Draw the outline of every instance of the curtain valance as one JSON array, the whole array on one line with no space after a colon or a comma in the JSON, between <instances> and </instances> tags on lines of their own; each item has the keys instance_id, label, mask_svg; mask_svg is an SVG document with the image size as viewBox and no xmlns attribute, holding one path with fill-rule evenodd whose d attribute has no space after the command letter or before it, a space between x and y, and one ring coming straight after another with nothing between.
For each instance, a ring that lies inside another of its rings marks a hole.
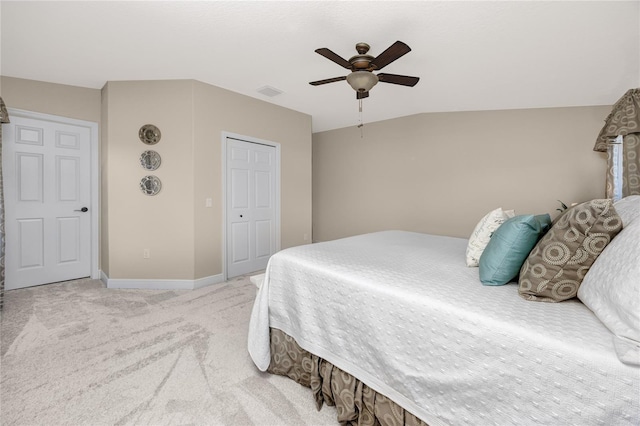
<instances>
[{"instance_id":1,"label":"curtain valance","mask_svg":"<svg viewBox=\"0 0 640 426\"><path fill-rule=\"evenodd\" d=\"M606 152L610 140L620 135L625 136L634 133L640 133L640 88L635 88L627 91L613 106L612 111L606 119L605 124L600 133L597 139L594 147L594 151L599 151Z\"/></svg>"}]
</instances>

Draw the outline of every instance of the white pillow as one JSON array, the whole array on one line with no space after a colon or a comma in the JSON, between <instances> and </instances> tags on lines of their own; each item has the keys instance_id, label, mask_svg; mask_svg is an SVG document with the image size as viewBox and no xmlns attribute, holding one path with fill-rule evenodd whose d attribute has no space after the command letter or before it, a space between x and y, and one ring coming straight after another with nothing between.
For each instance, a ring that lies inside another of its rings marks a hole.
<instances>
[{"instance_id":1,"label":"white pillow","mask_svg":"<svg viewBox=\"0 0 640 426\"><path fill-rule=\"evenodd\" d=\"M623 227L629 225L640 217L640 195L632 195L621 199L613 204L616 211L621 218L623 223Z\"/></svg>"},{"instance_id":2,"label":"white pillow","mask_svg":"<svg viewBox=\"0 0 640 426\"><path fill-rule=\"evenodd\" d=\"M500 207L487 214L479 221L469 238L468 245L466 251L466 265L469 267L477 267L479 264L479 260L493 233L504 222L508 219L515 216L514 210L503 211Z\"/></svg>"},{"instance_id":3,"label":"white pillow","mask_svg":"<svg viewBox=\"0 0 640 426\"><path fill-rule=\"evenodd\" d=\"M578 291L577 297L593 311L596 315L613 334L614 345L618 358L624 363L635 365L640 365L640 220L635 220L625 227L613 238L593 264L584 279Z\"/></svg>"}]
</instances>

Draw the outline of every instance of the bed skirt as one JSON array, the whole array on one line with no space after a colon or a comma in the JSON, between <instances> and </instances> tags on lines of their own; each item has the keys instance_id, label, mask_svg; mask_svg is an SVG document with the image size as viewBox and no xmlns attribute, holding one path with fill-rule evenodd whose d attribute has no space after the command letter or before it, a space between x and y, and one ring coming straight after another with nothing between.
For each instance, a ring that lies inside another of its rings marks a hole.
<instances>
[{"instance_id":1,"label":"bed skirt","mask_svg":"<svg viewBox=\"0 0 640 426\"><path fill-rule=\"evenodd\" d=\"M324 403L336 407L338 420L341 425L354 426L427 426L428 425L383 395L378 393L359 380L322 359L301 348L293 338L280 330L271 327L270 332L270 339L271 359L268 372L289 377L304 386L311 388L318 411Z\"/></svg>"}]
</instances>

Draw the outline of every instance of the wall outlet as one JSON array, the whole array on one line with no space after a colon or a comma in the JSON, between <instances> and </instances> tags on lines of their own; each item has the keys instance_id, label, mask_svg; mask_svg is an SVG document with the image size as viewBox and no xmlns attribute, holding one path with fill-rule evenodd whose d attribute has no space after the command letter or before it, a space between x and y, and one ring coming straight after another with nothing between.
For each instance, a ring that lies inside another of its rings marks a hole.
<instances>
[{"instance_id":1,"label":"wall outlet","mask_svg":"<svg viewBox=\"0 0 640 426\"><path fill-rule=\"evenodd\" d=\"M143 252L143 258L145 259L149 259L150 257L150 250L148 249L144 249Z\"/></svg>"},{"instance_id":2,"label":"wall outlet","mask_svg":"<svg viewBox=\"0 0 640 426\"><path fill-rule=\"evenodd\" d=\"M212 199L213 198L206 198L205 201L205 207L212 207L213 202Z\"/></svg>"}]
</instances>

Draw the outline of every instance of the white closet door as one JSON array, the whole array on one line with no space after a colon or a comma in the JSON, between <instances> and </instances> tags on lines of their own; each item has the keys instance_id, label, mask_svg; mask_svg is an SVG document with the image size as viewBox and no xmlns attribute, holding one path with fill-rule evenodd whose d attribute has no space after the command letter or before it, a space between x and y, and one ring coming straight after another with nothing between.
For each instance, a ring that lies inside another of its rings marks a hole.
<instances>
[{"instance_id":1,"label":"white closet door","mask_svg":"<svg viewBox=\"0 0 640 426\"><path fill-rule=\"evenodd\" d=\"M265 268L271 255L276 252L276 147L227 138L227 146L227 277L233 277Z\"/></svg>"}]
</instances>

